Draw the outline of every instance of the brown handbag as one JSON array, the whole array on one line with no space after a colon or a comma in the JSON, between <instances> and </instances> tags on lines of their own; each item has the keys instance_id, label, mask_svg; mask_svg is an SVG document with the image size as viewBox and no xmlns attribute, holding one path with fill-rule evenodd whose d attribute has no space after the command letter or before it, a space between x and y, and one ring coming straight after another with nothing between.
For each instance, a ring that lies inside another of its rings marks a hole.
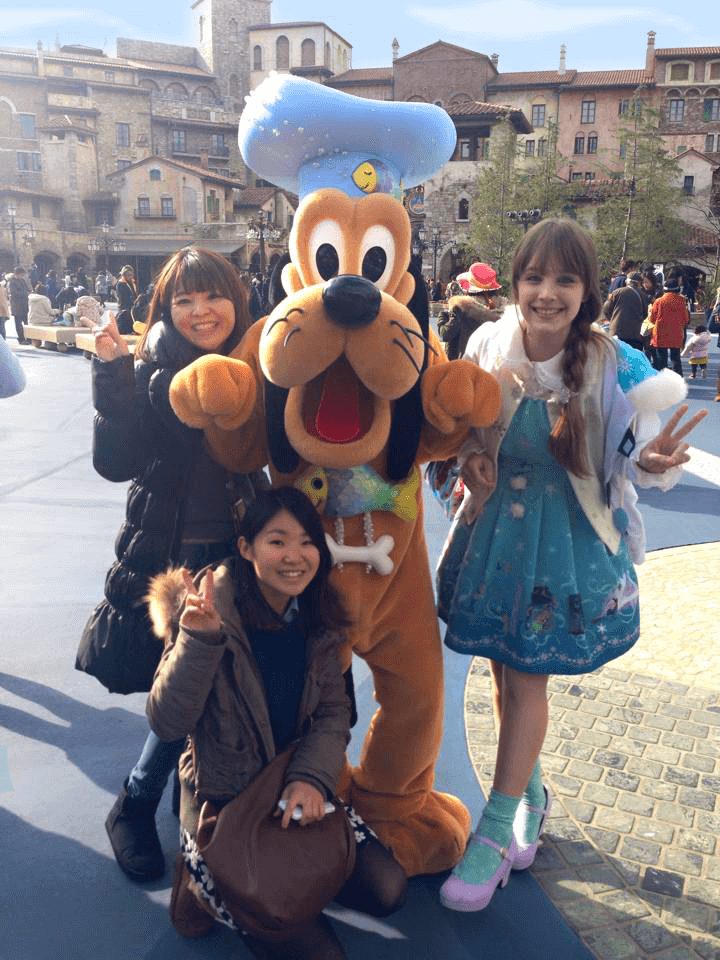
<instances>
[{"instance_id":1,"label":"brown handbag","mask_svg":"<svg viewBox=\"0 0 720 960\"><path fill-rule=\"evenodd\" d=\"M289 747L270 762L242 793L219 811L207 800L201 808L197 834L197 846L212 876L217 893L237 924L245 931L267 940L289 938L308 924L329 904L351 875L355 865L355 835L343 805L337 800L334 811L303 827L292 820L286 830L280 826L281 818L274 816L285 780L286 771L294 752L294 747Z\"/></svg>"}]
</instances>

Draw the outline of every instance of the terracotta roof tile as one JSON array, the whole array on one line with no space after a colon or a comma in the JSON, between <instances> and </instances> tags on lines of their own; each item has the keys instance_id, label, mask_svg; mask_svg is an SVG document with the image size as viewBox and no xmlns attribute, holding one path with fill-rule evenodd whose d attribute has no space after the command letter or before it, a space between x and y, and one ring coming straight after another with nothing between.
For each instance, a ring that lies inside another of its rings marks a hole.
<instances>
[{"instance_id":1,"label":"terracotta roof tile","mask_svg":"<svg viewBox=\"0 0 720 960\"><path fill-rule=\"evenodd\" d=\"M260 207L274 196L276 189L275 187L248 187L241 191L240 195L235 201L235 207Z\"/></svg>"},{"instance_id":2,"label":"terracotta roof tile","mask_svg":"<svg viewBox=\"0 0 720 960\"><path fill-rule=\"evenodd\" d=\"M716 56L720 55L720 47L716 46L714 47L671 48L657 48L655 51L655 57L672 58L680 56Z\"/></svg>"},{"instance_id":3,"label":"terracotta roof tile","mask_svg":"<svg viewBox=\"0 0 720 960\"><path fill-rule=\"evenodd\" d=\"M616 70L612 71L600 71L578 72L570 84L571 87L634 86L650 83L654 84L654 78L643 70Z\"/></svg>"},{"instance_id":4,"label":"terracotta roof tile","mask_svg":"<svg viewBox=\"0 0 720 960\"><path fill-rule=\"evenodd\" d=\"M452 117L487 115L496 116L505 114L508 112L520 112L517 107L508 105L476 101L462 101L462 102L447 109L448 114Z\"/></svg>"},{"instance_id":5,"label":"terracotta roof tile","mask_svg":"<svg viewBox=\"0 0 720 960\"><path fill-rule=\"evenodd\" d=\"M537 71L502 73L488 83L488 87L523 86L531 86L547 84L570 83L578 71L572 70L566 70L562 75L556 70L548 70L546 71Z\"/></svg>"},{"instance_id":6,"label":"terracotta roof tile","mask_svg":"<svg viewBox=\"0 0 720 960\"><path fill-rule=\"evenodd\" d=\"M327 81L325 85L333 85L334 83L372 81L387 81L391 82L393 77L393 71L391 67L381 67L377 68L351 69L334 76Z\"/></svg>"}]
</instances>

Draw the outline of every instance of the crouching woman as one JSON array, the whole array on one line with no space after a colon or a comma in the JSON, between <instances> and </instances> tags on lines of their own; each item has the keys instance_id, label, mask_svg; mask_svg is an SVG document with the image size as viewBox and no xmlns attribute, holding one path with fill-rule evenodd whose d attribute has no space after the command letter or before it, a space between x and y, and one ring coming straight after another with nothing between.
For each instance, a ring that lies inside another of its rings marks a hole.
<instances>
[{"instance_id":1,"label":"crouching woman","mask_svg":"<svg viewBox=\"0 0 720 960\"><path fill-rule=\"evenodd\" d=\"M187 571L176 570L154 580L149 598L152 622L167 644L148 699L147 713L153 731L162 740L173 741L187 734L189 743L180 761L181 803L181 843L187 852L196 836L202 803L207 799L218 809L240 794L272 758L292 743L296 744L279 801L285 800L284 827L297 806L302 808L301 826L323 818L326 802L335 796L350 732L350 705L337 653L338 640L348 621L340 600L328 579L332 563L319 516L310 501L297 489L284 487L262 493L248 507L240 526L239 554L205 571L193 582ZM356 867L337 901L377 915L387 915L403 903L406 881L400 866L364 824L359 823ZM234 922L197 888L204 871L190 879L189 873L197 862L197 851L178 861L171 908L176 928L188 936L206 932L214 922L207 909L232 927ZM244 940L256 956L267 958L304 957L315 960L341 960L346 956L329 922L321 915L309 919L306 929L290 941L270 943L247 935ZM181 898L190 910L179 910Z\"/></svg>"}]
</instances>

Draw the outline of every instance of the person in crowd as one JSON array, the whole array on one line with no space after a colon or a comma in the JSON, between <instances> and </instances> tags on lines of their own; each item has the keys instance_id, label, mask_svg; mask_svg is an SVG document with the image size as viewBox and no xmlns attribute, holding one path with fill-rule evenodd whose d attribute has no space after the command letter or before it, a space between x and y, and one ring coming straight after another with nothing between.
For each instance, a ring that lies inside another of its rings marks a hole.
<instances>
[{"instance_id":1,"label":"person in crowd","mask_svg":"<svg viewBox=\"0 0 720 960\"><path fill-rule=\"evenodd\" d=\"M653 325L653 331L650 343L655 352L655 367L659 370L668 367L668 350L673 369L678 375L683 376L681 350L684 345L686 332L690 319L687 301L682 294L678 279L670 276L664 285L662 296L655 300L650 310L650 321Z\"/></svg>"},{"instance_id":2,"label":"person in crowd","mask_svg":"<svg viewBox=\"0 0 720 960\"><path fill-rule=\"evenodd\" d=\"M609 333L638 350L644 349L641 327L647 315L648 305L647 297L642 289L642 275L636 270L627 275L625 285L617 288L610 294L603 306L601 315L604 320L609 322Z\"/></svg>"},{"instance_id":3,"label":"person in crowd","mask_svg":"<svg viewBox=\"0 0 720 960\"><path fill-rule=\"evenodd\" d=\"M103 304L107 301L111 299L111 296L115 282L114 278L108 269L99 272L95 280L94 287L95 295L99 297Z\"/></svg>"},{"instance_id":4,"label":"person in crowd","mask_svg":"<svg viewBox=\"0 0 720 960\"><path fill-rule=\"evenodd\" d=\"M26 378L22 367L9 346L4 336L0 340L0 398L9 398L23 391L26 385Z\"/></svg>"},{"instance_id":5,"label":"person in crowd","mask_svg":"<svg viewBox=\"0 0 720 960\"><path fill-rule=\"evenodd\" d=\"M36 262L34 260L30 267L28 276L32 289L34 290L37 284L41 281L41 277L40 270Z\"/></svg>"},{"instance_id":6,"label":"person in crowd","mask_svg":"<svg viewBox=\"0 0 720 960\"><path fill-rule=\"evenodd\" d=\"M443 287L442 283L439 279L435 279L432 283L430 294L431 301L436 302L443 300Z\"/></svg>"},{"instance_id":7,"label":"person in crowd","mask_svg":"<svg viewBox=\"0 0 720 960\"><path fill-rule=\"evenodd\" d=\"M18 266L7 282L7 286L11 312L14 319L18 343L23 344L28 342L24 335L23 327L27 322L31 289L26 276L26 271L22 266Z\"/></svg>"},{"instance_id":8,"label":"person in crowd","mask_svg":"<svg viewBox=\"0 0 720 960\"><path fill-rule=\"evenodd\" d=\"M624 259L621 263L619 272L616 276L612 278L608 288L608 295L612 293L620 287L625 287L627 275L630 272L635 271L638 265L636 261L629 259Z\"/></svg>"},{"instance_id":9,"label":"person in crowd","mask_svg":"<svg viewBox=\"0 0 720 960\"><path fill-rule=\"evenodd\" d=\"M195 839L200 809L206 796L219 808L239 794L262 769L263 762L296 742L279 801L285 801L282 825L287 828L292 810L302 808L301 826L323 818L325 803L335 796L350 730L350 703L337 654L339 640L349 623L339 596L328 579L333 564L320 519L308 497L291 486L263 492L249 505L239 527L238 553L198 576L194 584L187 571L174 571L150 585L150 612L166 645L148 700L147 716L156 735L167 742L189 737L181 762L181 845L186 865L178 867L201 886L209 913L197 915L206 930L217 907ZM402 905L407 884L403 870L362 821L350 810L358 840L356 870L337 899L344 904L383 917ZM325 917L309 918L307 929L277 946L246 936L245 941L256 956L316 960L339 960L346 955Z\"/></svg>"},{"instance_id":10,"label":"person in crowd","mask_svg":"<svg viewBox=\"0 0 720 960\"><path fill-rule=\"evenodd\" d=\"M93 329L99 323L102 313L102 305L99 297L83 294L78 296L76 303L75 318L75 324Z\"/></svg>"},{"instance_id":11,"label":"person in crowd","mask_svg":"<svg viewBox=\"0 0 720 960\"><path fill-rule=\"evenodd\" d=\"M57 275L55 269L50 269L45 276L44 281L47 291L47 295L51 302L52 303L60 289L60 286L57 279Z\"/></svg>"},{"instance_id":12,"label":"person in crowd","mask_svg":"<svg viewBox=\"0 0 720 960\"><path fill-rule=\"evenodd\" d=\"M81 644L123 646L138 636L146 636L150 651L157 647L145 614L144 599L150 577L177 563L194 571L229 554L235 540L234 515L267 482L262 473L232 475L213 460L204 445L203 430L187 428L176 417L169 403L169 385L175 373L205 353L229 353L250 325L246 291L233 267L221 255L188 246L170 257L160 272L149 309L148 327L137 346L134 360L114 321L96 332L96 357L92 360L93 393L96 410L93 443L93 464L104 478L115 482L132 481L128 495L126 519L115 544L117 558L106 577L105 598L89 618ZM118 864L134 880L150 880L162 875L166 867L155 824L155 812L170 774L175 770L185 740L164 744L151 732L138 761L125 781L105 824Z\"/></svg>"},{"instance_id":13,"label":"person in crowd","mask_svg":"<svg viewBox=\"0 0 720 960\"><path fill-rule=\"evenodd\" d=\"M154 289L154 283L149 283L143 292L138 295L131 309L131 313L133 324L133 331L137 333L142 333L147 322L147 313Z\"/></svg>"},{"instance_id":14,"label":"person in crowd","mask_svg":"<svg viewBox=\"0 0 720 960\"><path fill-rule=\"evenodd\" d=\"M61 312L65 312L70 307L75 306L77 299L77 293L75 287L73 276L68 274L65 277L63 286L56 295L52 305Z\"/></svg>"},{"instance_id":15,"label":"person in crowd","mask_svg":"<svg viewBox=\"0 0 720 960\"><path fill-rule=\"evenodd\" d=\"M618 387L618 375L634 357L644 366L645 358L595 328L601 306L596 255L590 235L570 219L545 219L528 231L515 254L512 267L512 289L516 310L508 309L497 323L484 325L471 337L465 357L497 376L503 395L501 420L488 429L475 432L460 453L463 480L470 491L453 525L439 565L439 614L447 624L446 644L457 652L489 658L498 736L495 773L491 793L462 861L441 888L442 904L454 910L471 911L486 908L497 886L507 882L512 868L523 870L533 863L541 831L551 806L551 790L543 783L539 759L548 720L547 685L550 674L584 674L621 655L635 643L639 633L638 587L628 542L638 560L637 539L620 537L626 519L604 499L605 445L614 453L628 424L637 414ZM656 437L657 416L638 415L631 461L617 452L613 471L626 502L631 478L646 485L678 478L680 465L690 459L683 439L708 411L702 411L679 428L688 406L681 407ZM609 412L604 398L607 384L624 413ZM634 515L642 541L641 518L637 510Z\"/></svg>"},{"instance_id":16,"label":"person in crowd","mask_svg":"<svg viewBox=\"0 0 720 960\"><path fill-rule=\"evenodd\" d=\"M710 345L712 340L712 336L707 330L706 325L700 324L694 328L694 334L687 342L681 353L681 356L689 355L690 359L691 373L691 379L696 379L699 370L701 379L706 379Z\"/></svg>"},{"instance_id":17,"label":"person in crowd","mask_svg":"<svg viewBox=\"0 0 720 960\"><path fill-rule=\"evenodd\" d=\"M122 267L115 291L118 305L117 326L121 334L132 334L132 318L131 309L139 293L135 276L135 272L132 266L127 265Z\"/></svg>"},{"instance_id":18,"label":"person in crowd","mask_svg":"<svg viewBox=\"0 0 720 960\"><path fill-rule=\"evenodd\" d=\"M53 309L51 302L47 294L47 289L44 284L38 283L35 287L33 293L29 294L28 301L28 323L32 325L36 324L45 325L52 324L57 316L57 311Z\"/></svg>"},{"instance_id":19,"label":"person in crowd","mask_svg":"<svg viewBox=\"0 0 720 960\"><path fill-rule=\"evenodd\" d=\"M0 338L6 340L6 323L9 319L10 315L10 306L5 277L0 274Z\"/></svg>"}]
</instances>

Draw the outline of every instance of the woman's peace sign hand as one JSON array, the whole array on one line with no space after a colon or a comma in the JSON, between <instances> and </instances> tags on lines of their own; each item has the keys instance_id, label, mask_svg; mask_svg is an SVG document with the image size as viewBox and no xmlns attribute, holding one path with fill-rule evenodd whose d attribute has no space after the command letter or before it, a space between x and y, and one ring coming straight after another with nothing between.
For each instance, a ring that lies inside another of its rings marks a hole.
<instances>
[{"instance_id":1,"label":"woman's peace sign hand","mask_svg":"<svg viewBox=\"0 0 720 960\"><path fill-rule=\"evenodd\" d=\"M180 620L180 626L184 629L201 632L218 632L221 627L221 621L214 604L214 580L212 570L208 570L202 585L202 593L198 592L187 570L183 570L183 578L187 592Z\"/></svg>"},{"instance_id":2,"label":"woman's peace sign hand","mask_svg":"<svg viewBox=\"0 0 720 960\"><path fill-rule=\"evenodd\" d=\"M128 344L119 332L115 314L111 312L108 321L105 325L97 324L92 328L95 336L95 347L98 358L106 362L111 362L118 358L129 354Z\"/></svg>"},{"instance_id":3,"label":"woman's peace sign hand","mask_svg":"<svg viewBox=\"0 0 720 960\"><path fill-rule=\"evenodd\" d=\"M670 418L660 433L643 448L638 459L639 466L648 472L653 473L661 473L673 467L687 462L691 459L688 450L689 444L682 442L685 437L707 416L709 410L703 409L688 420L677 432L673 432L689 409L687 404L683 404Z\"/></svg>"}]
</instances>

